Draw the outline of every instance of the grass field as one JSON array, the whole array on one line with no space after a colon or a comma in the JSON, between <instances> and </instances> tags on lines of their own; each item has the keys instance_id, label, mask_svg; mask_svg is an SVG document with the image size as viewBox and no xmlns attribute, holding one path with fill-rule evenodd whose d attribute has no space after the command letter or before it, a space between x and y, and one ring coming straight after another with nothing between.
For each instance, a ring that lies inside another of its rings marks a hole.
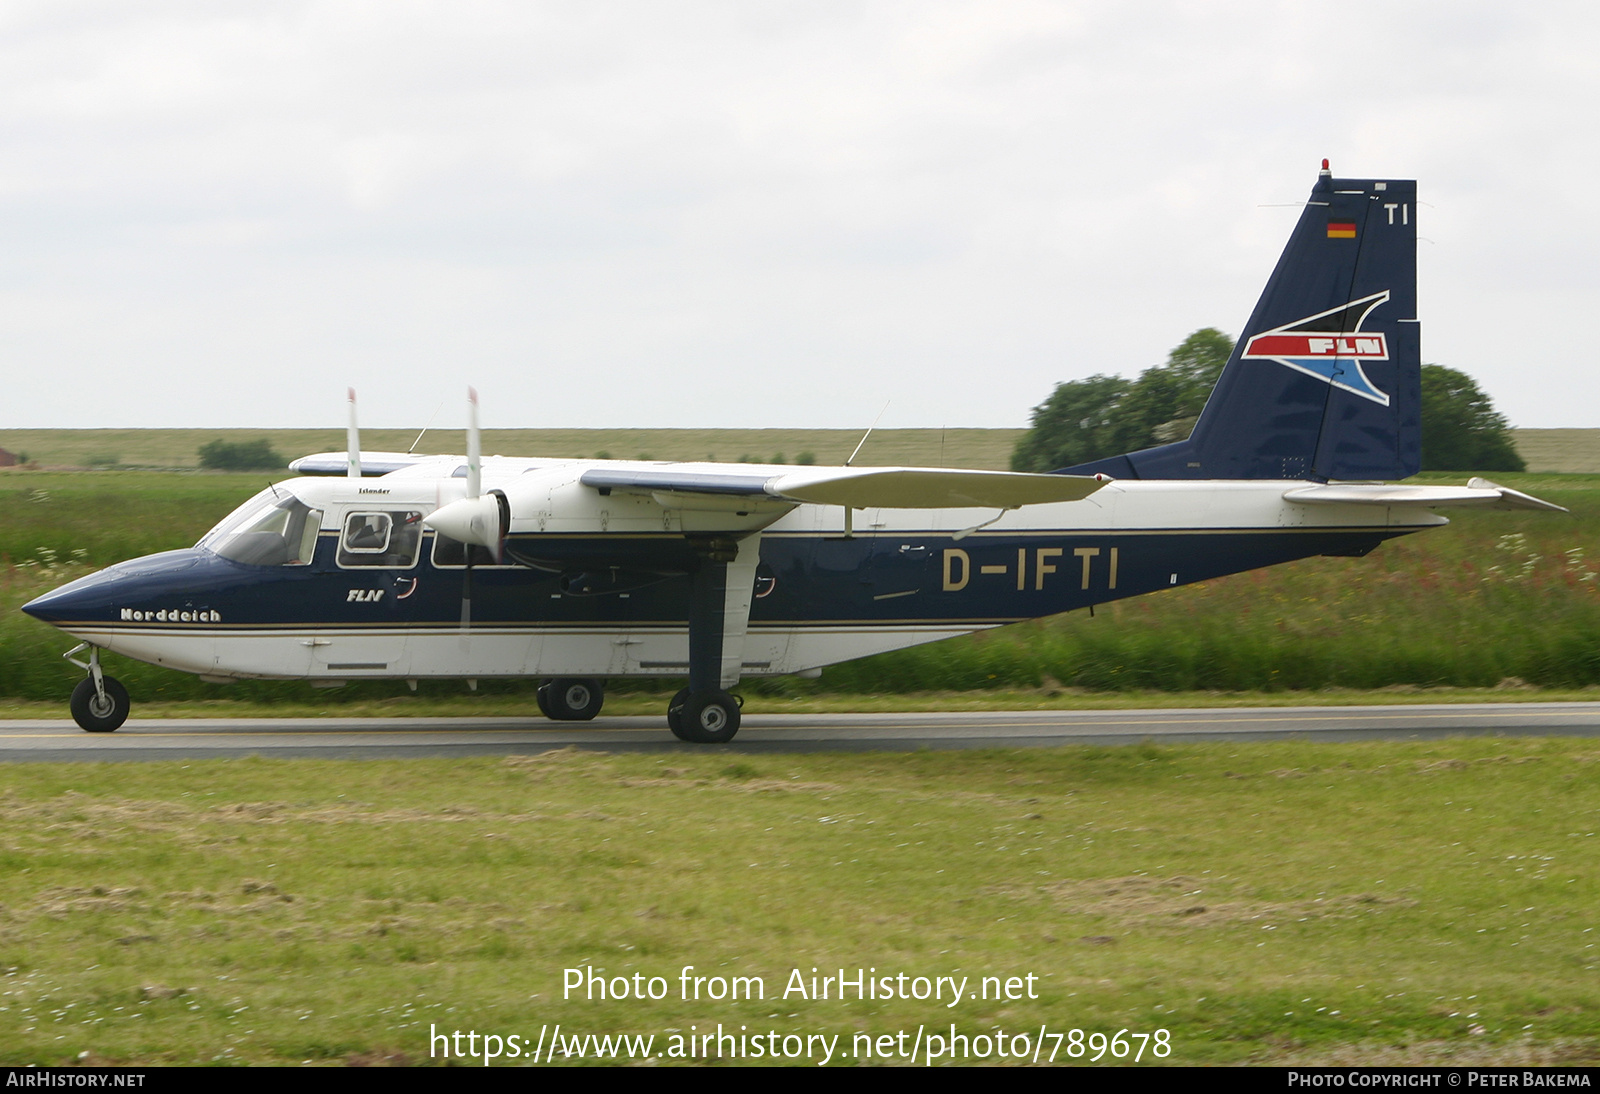
<instances>
[{"instance_id":1,"label":"grass field","mask_svg":"<svg viewBox=\"0 0 1600 1094\"><path fill-rule=\"evenodd\" d=\"M1532 472L1600 473L1600 429L1513 429L1514 445Z\"/></svg>"},{"instance_id":2,"label":"grass field","mask_svg":"<svg viewBox=\"0 0 1600 1094\"><path fill-rule=\"evenodd\" d=\"M1170 1030L1173 1063L1596 1062L1599 1057L1600 798L1594 741L1477 739L1427 744L1280 744L744 758L556 753L500 760L299 761L22 765L0 767L0 857L7 879L0 919L0 1058L7 1063L178 1063L427 1062L430 1026L529 1036L558 1021L568 1033L655 1033L713 1026L842 1035L956 1026L963 1032ZM960 1002L774 1000L794 968L927 975L1036 976L1036 999ZM662 1002L562 1000L563 968L666 977L673 992ZM678 1002L681 966L707 974L762 976L765 1002Z\"/></svg>"},{"instance_id":3,"label":"grass field","mask_svg":"<svg viewBox=\"0 0 1600 1094\"><path fill-rule=\"evenodd\" d=\"M988 690L1035 693L1067 706L1081 693L1312 692L1328 689L1585 689L1600 684L1600 475L1500 475L1510 484L1568 506L1572 514L1456 512L1453 526L1392 542L1364 559L1312 559L1104 606L1093 617L1081 612L829 668L818 682L789 679L747 682L748 695L787 701L838 695L880 696ZM61 701L76 675L59 657L67 644L57 633L13 610L27 599L93 568L131 556L186 545L266 480L261 476L140 472L32 473L0 476L0 699ZM488 684L475 696L453 682L425 683L416 701L405 697L403 684L364 684L314 696L303 683L240 682L224 689L169 670L108 658L139 704L218 698L336 708L343 703L455 703L454 712L471 713L509 693L526 699L526 683ZM1459 481L1459 476L1434 475L1421 481Z\"/></svg>"},{"instance_id":4,"label":"grass field","mask_svg":"<svg viewBox=\"0 0 1600 1094\"><path fill-rule=\"evenodd\" d=\"M794 461L807 451L821 464L842 464L862 439L866 423L859 429L623 429L484 430L483 452L511 456L595 457L603 452L616 459L636 459ZM345 450L343 430L241 430L128 429L124 430L0 430L0 447L26 455L43 466L100 467L195 468L200 445L219 439L235 442L267 441L286 461L312 452ZM1006 469L1021 429L951 429L876 429L862 449L856 464L877 466L903 464ZM417 437L417 430L363 429L362 447L374 451L408 451ZM463 430L429 430L418 451L460 453L466 449Z\"/></svg>"},{"instance_id":5,"label":"grass field","mask_svg":"<svg viewBox=\"0 0 1600 1094\"><path fill-rule=\"evenodd\" d=\"M861 439L863 429L781 429L485 430L484 451L503 455L592 457L602 452L619 459L639 458L734 461L746 456L765 461L780 455L792 460L811 451L819 463L842 463ZM318 451L343 451L345 434L336 428L317 430L196 430L192 429L0 430L0 448L27 455L43 466L189 468L197 465L199 446L219 439L235 442L268 441L285 460ZM911 465L1006 469L1022 429L887 429L874 431L857 462L866 465ZM1516 429L1513 437L1531 472L1600 473L1600 429ZM417 430L367 429L362 434L365 449L407 451L417 439ZM464 452L462 430L430 430L418 448L424 452Z\"/></svg>"}]
</instances>

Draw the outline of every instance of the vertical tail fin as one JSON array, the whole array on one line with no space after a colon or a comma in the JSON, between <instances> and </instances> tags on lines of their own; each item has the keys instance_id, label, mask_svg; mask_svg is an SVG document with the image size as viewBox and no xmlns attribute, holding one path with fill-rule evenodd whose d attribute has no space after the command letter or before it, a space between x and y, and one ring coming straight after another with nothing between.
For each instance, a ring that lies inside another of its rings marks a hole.
<instances>
[{"instance_id":1,"label":"vertical tail fin","mask_svg":"<svg viewBox=\"0 0 1600 1094\"><path fill-rule=\"evenodd\" d=\"M1147 479L1397 479L1414 474L1420 467L1420 346L1416 310L1416 213L1414 180L1334 179L1325 165L1285 249L1189 439L1063 470Z\"/></svg>"}]
</instances>

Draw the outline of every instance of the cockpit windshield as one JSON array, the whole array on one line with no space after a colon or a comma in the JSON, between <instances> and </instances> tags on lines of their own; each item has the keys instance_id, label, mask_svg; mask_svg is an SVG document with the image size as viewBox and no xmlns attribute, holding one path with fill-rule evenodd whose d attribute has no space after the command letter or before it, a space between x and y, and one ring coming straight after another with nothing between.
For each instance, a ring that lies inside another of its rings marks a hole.
<instances>
[{"instance_id":1,"label":"cockpit windshield","mask_svg":"<svg viewBox=\"0 0 1600 1094\"><path fill-rule=\"evenodd\" d=\"M293 494L281 489L269 488L242 505L210 531L197 545L235 562L266 566L305 565L312 561L323 512L308 506Z\"/></svg>"}]
</instances>

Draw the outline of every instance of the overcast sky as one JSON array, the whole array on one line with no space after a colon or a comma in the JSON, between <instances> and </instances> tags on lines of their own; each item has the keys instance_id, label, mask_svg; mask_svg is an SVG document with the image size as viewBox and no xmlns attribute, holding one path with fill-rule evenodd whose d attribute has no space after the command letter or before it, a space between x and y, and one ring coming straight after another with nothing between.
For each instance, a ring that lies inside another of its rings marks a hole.
<instances>
[{"instance_id":1,"label":"overcast sky","mask_svg":"<svg viewBox=\"0 0 1600 1094\"><path fill-rule=\"evenodd\" d=\"M1339 175L1419 179L1423 358L1471 372L1516 426L1600 426L1600 371L1595 339L1597 223L1589 197L1600 163L1600 5L1573 2L1308 3L804 2L243 2L2 0L0 21L0 426L340 426L346 385L358 388L364 425L460 425L466 382L481 390L486 427L865 427L890 399L882 426L1021 426L1058 380L1142 370L1199 326L1239 333L1325 155Z\"/></svg>"}]
</instances>

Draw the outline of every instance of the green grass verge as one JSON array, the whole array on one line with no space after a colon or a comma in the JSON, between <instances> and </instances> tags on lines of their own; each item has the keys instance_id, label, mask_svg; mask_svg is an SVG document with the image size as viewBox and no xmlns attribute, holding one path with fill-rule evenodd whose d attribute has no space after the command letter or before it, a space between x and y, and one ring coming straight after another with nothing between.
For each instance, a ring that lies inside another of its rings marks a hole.
<instances>
[{"instance_id":1,"label":"green grass verge","mask_svg":"<svg viewBox=\"0 0 1600 1094\"><path fill-rule=\"evenodd\" d=\"M427 1059L429 1026L532 1035L546 1022L572 1033L655 1033L716 1025L851 1035L956 1024L967 1031L1170 1029L1174 1062L1595 1062L1600 1056L1600 806L1594 741L1465 739L1433 743L1272 744L760 757L610 755L569 751L501 760L293 761L22 765L0 767L0 866L7 879L0 919L0 1058L9 1064L106 1063L288 1063ZM687 964L706 974L760 975L775 994L794 969L876 968L881 973L1038 976L1038 998L1004 1002L677 1002L677 973ZM663 1002L562 1000L563 968L665 976L674 990Z\"/></svg>"}]
</instances>

